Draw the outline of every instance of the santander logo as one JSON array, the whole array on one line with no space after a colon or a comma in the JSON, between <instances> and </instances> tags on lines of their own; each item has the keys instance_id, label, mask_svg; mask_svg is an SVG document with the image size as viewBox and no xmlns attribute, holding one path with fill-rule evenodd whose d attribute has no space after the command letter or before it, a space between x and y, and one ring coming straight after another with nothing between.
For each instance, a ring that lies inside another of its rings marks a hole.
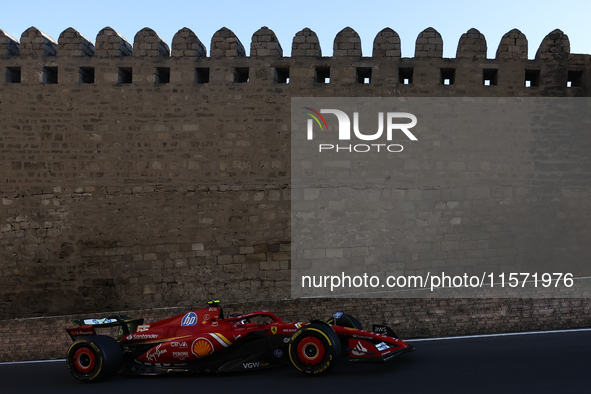
<instances>
[{"instance_id":1,"label":"santander logo","mask_svg":"<svg viewBox=\"0 0 591 394\"><path fill-rule=\"evenodd\" d=\"M360 343L362 342L358 342L356 346L352 351L352 354L356 356L362 356L365 354L367 354L367 349Z\"/></svg>"},{"instance_id":2,"label":"santander logo","mask_svg":"<svg viewBox=\"0 0 591 394\"><path fill-rule=\"evenodd\" d=\"M133 340L138 340L153 339L158 338L159 335L157 334L131 334L126 337L126 339L130 341Z\"/></svg>"}]
</instances>

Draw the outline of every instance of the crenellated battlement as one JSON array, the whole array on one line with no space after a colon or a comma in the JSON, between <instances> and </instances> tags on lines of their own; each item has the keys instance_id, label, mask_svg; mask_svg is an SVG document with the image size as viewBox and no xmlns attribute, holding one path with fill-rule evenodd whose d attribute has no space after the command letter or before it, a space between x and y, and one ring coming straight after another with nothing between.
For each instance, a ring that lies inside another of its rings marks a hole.
<instances>
[{"instance_id":1,"label":"crenellated battlement","mask_svg":"<svg viewBox=\"0 0 591 394\"><path fill-rule=\"evenodd\" d=\"M170 57L170 49L167 43L162 40L155 31L149 28L144 28L137 33L134 39L133 50L132 55L136 57L160 57L165 58Z\"/></svg>"},{"instance_id":2,"label":"crenellated battlement","mask_svg":"<svg viewBox=\"0 0 591 394\"><path fill-rule=\"evenodd\" d=\"M207 53L207 50L205 46L192 30L188 28L183 28L176 33L172 42L172 57L186 57L190 58L201 57L205 57Z\"/></svg>"},{"instance_id":3,"label":"crenellated battlement","mask_svg":"<svg viewBox=\"0 0 591 394\"><path fill-rule=\"evenodd\" d=\"M0 56L7 57L21 56L26 57L79 57L83 56L112 57L132 56L139 57L207 57L207 48L193 31L186 27L178 31L172 39L172 54L168 44L152 29L144 28L135 35L133 45L111 28L107 26L98 33L95 45L74 29L70 27L61 33L57 42L35 27L31 27L22 34L19 41L0 29ZM214 58L246 56L245 47L239 39L230 29L223 27L214 34L210 43L210 56ZM267 27L262 27L251 37L250 50L250 57L284 57L282 47L273 31ZM527 59L528 41L525 35L516 28L503 35L494 59ZM535 59L557 59L567 57L570 53L569 37L557 28L547 35L540 45ZM472 28L462 35L457 46L456 58L486 59L487 44L485 36L476 29ZM421 32L416 39L414 58L443 58L443 39L436 29L429 27ZM362 57L361 40L357 32L350 27L346 27L337 34L334 40L332 57ZM377 34L373 42L372 57L383 57L400 58L400 36L390 28L385 28ZM292 57L311 56L321 57L322 53L317 35L308 27L295 34L292 43Z\"/></svg>"},{"instance_id":4,"label":"crenellated battlement","mask_svg":"<svg viewBox=\"0 0 591 394\"><path fill-rule=\"evenodd\" d=\"M98 33L96 41L96 56L101 58L108 57L112 57L114 58L127 56L131 56L133 49L132 45L129 42L110 27L106 27Z\"/></svg>"},{"instance_id":5,"label":"crenellated battlement","mask_svg":"<svg viewBox=\"0 0 591 394\"><path fill-rule=\"evenodd\" d=\"M402 57L400 36L393 30L385 27L374 39L371 57L363 57L361 37L350 26L343 29L335 36L331 57L324 56L316 33L306 27L293 37L290 57L285 55L281 44L271 29L263 27L254 33L251 39L249 57L241 40L230 29L223 27L212 36L209 49L192 30L185 27L174 35L171 46L150 28L141 29L135 36L132 44L109 26L97 33L95 44L71 27L61 33L57 42L33 26L21 35L20 42L0 29L0 66L6 69L6 83L39 84L91 84L246 83L240 89L263 84L290 84L289 88L308 86L326 87L359 84L381 89L388 86L403 90L400 94L420 95L445 94L453 89L453 95L533 95L586 96L590 90L591 62L589 55L571 54L568 36L558 29L551 32L542 40L534 59L528 59L528 39L517 28L507 32L501 39L494 58L487 58L487 40L477 29L470 29L459 38L455 58L443 58L444 40L434 27L425 29L416 37L414 57ZM534 93L525 89L531 87L538 88ZM438 94L432 90L447 89Z\"/></svg>"}]
</instances>

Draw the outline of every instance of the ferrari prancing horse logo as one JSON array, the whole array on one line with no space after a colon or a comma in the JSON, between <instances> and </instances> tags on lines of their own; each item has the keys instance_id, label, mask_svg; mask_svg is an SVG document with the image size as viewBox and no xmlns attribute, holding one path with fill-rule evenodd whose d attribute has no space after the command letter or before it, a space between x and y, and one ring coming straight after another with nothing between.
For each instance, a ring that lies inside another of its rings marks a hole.
<instances>
[{"instance_id":1,"label":"ferrari prancing horse logo","mask_svg":"<svg viewBox=\"0 0 591 394\"><path fill-rule=\"evenodd\" d=\"M271 328L271 332L273 335L277 333L277 328L276 326L272 326Z\"/></svg>"}]
</instances>

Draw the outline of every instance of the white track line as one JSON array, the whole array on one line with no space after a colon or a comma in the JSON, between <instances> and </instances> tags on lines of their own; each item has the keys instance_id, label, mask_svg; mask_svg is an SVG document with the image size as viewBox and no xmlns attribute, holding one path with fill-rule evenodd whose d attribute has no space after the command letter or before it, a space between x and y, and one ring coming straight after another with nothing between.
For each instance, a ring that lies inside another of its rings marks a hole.
<instances>
[{"instance_id":1,"label":"white track line","mask_svg":"<svg viewBox=\"0 0 591 394\"><path fill-rule=\"evenodd\" d=\"M549 334L579 332L587 332L591 331L591 328L584 328L582 329L554 330L544 331L519 332L509 333L489 334L465 336L445 337L429 338L407 339L403 340L407 342L436 341L465 339L484 338L525 335ZM56 360L41 360L31 361L9 362L1 362L0 365L7 365L28 364L58 362L65 362L65 359L58 359Z\"/></svg>"},{"instance_id":2,"label":"white track line","mask_svg":"<svg viewBox=\"0 0 591 394\"><path fill-rule=\"evenodd\" d=\"M485 338L496 337L513 336L526 335L547 334L566 333L575 332L584 332L591 331L591 328L585 328L581 329L556 330L542 331L520 332L509 333L488 334L465 336L446 337L428 338L406 339L403 341L408 342L430 341L447 340L467 339L480 338Z\"/></svg>"},{"instance_id":3,"label":"white track line","mask_svg":"<svg viewBox=\"0 0 591 394\"><path fill-rule=\"evenodd\" d=\"M37 360L29 361L9 362L1 362L0 365L9 365L26 364L41 363L60 362L64 362L67 360L63 359L54 359L52 360Z\"/></svg>"}]
</instances>

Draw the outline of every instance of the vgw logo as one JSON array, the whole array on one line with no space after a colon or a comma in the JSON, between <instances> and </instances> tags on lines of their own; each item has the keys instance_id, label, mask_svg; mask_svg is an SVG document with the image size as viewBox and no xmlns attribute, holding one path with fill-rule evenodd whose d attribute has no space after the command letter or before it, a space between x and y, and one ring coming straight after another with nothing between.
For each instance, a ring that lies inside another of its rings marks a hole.
<instances>
[{"instance_id":1,"label":"vgw logo","mask_svg":"<svg viewBox=\"0 0 591 394\"><path fill-rule=\"evenodd\" d=\"M356 138L363 141L375 141L381 138L386 129L386 141L391 142L395 131L401 131L410 141L417 141L416 136L409 130L418 124L416 116L410 113L402 112L378 112L378 130L373 134L365 134L360 131L359 122L359 112L353 112L353 133ZM328 125L322 114L330 114L335 115L338 121L338 137L339 141L350 141L352 136L351 133L351 122L349 116L343 111L336 109L320 109L320 112L308 107L302 107L307 111L303 112L310 117L307 121L307 140L314 140L314 121L319 127L321 132L328 131ZM402 152L404 148L401 144L380 143L345 145L321 143L319 146L319 152L328 151L333 151L337 152L342 151L362 153L373 151L377 152L384 151L395 153ZM398 123L403 119L410 120L410 122Z\"/></svg>"}]
</instances>

